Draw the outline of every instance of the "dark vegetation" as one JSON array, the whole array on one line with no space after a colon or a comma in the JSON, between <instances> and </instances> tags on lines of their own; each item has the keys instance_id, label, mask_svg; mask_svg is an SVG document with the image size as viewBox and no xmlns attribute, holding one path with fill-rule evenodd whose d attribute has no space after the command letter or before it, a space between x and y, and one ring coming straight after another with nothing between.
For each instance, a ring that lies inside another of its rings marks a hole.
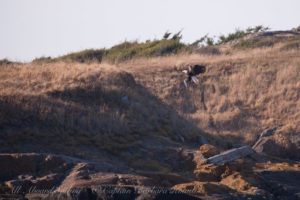
<instances>
[{"instance_id":1,"label":"dark vegetation","mask_svg":"<svg viewBox=\"0 0 300 200\"><path fill-rule=\"evenodd\" d=\"M245 30L235 29L237 30L233 33L228 34L227 36L223 35L220 36L218 41L217 44L222 44L238 39L242 38L248 35L252 34L269 30L269 28L261 25L254 27L250 27Z\"/></svg>"},{"instance_id":2,"label":"dark vegetation","mask_svg":"<svg viewBox=\"0 0 300 200\"><path fill-rule=\"evenodd\" d=\"M3 59L1 60L0 61L0 65L6 65L13 64L13 62L7 59Z\"/></svg>"},{"instance_id":3,"label":"dark vegetation","mask_svg":"<svg viewBox=\"0 0 300 200\"><path fill-rule=\"evenodd\" d=\"M147 58L161 56L165 56L177 54L189 54L193 53L211 55L216 55L221 54L219 47L224 44L234 41L237 41L231 46L235 49L246 49L253 48L270 47L284 40L274 37L256 37L244 38L247 36L262 32L269 30L269 28L259 25L260 26L250 27L244 30L236 29L235 32L225 35L221 35L218 37L212 37L207 34L194 42L190 44L186 44L181 41L182 37L181 31L173 34L167 31L161 39L148 40L144 42L132 41L125 41L108 49L103 48L101 49L88 49L78 52L71 53L66 55L55 58L47 57L42 57L34 59L33 62L38 63L47 63L61 61L65 61L85 63L98 62L100 63L104 61L110 63L115 63L137 58ZM300 41L298 36L289 40L283 46L281 50L299 49ZM11 64L16 63L5 59L0 60L0 65L7 64Z\"/></svg>"},{"instance_id":4,"label":"dark vegetation","mask_svg":"<svg viewBox=\"0 0 300 200\"><path fill-rule=\"evenodd\" d=\"M181 41L182 37L181 31L173 34L167 31L161 39L148 40L144 42L132 41L125 41L122 43L114 46L109 49L90 49L65 55L57 58L43 57L35 59L34 62L43 62L66 61L79 62L84 63L105 61L111 63L121 62L135 58L147 57L145 58L160 56L166 56L174 54L185 54L194 53L215 55L220 53L218 46L244 37L248 35L268 30L270 28L259 25L255 27L250 27L245 30L238 29L233 33L219 36L217 40L213 37L208 36L208 34L202 37L191 44L186 44ZM247 43L255 43L254 47L258 47L266 45L268 46L272 44L272 41L262 42L254 40L256 41L246 41L245 44L241 44L241 48L250 45Z\"/></svg>"},{"instance_id":5,"label":"dark vegetation","mask_svg":"<svg viewBox=\"0 0 300 200\"><path fill-rule=\"evenodd\" d=\"M174 54L186 51L188 49L188 45L185 44L180 41L182 37L181 32L175 33L169 40L170 33L166 32L162 40L155 40L151 41L149 40L140 43L136 41L130 42L125 40L123 43L116 45L109 49L97 49L99 50L92 49L66 55L55 59L55 60L83 62L99 61L98 62L104 61L113 62L111 63L118 62L128 60L133 58L144 57L162 56Z\"/></svg>"},{"instance_id":6,"label":"dark vegetation","mask_svg":"<svg viewBox=\"0 0 300 200\"><path fill-rule=\"evenodd\" d=\"M236 31L227 35L220 35L216 41L214 37L212 37L208 36L208 34L198 40L196 40L193 44L192 42L192 46L204 46L204 47L216 45L221 45L235 40L240 39L248 35L269 30L269 28L261 25L254 27L250 27L245 30L237 29L236 30Z\"/></svg>"}]
</instances>

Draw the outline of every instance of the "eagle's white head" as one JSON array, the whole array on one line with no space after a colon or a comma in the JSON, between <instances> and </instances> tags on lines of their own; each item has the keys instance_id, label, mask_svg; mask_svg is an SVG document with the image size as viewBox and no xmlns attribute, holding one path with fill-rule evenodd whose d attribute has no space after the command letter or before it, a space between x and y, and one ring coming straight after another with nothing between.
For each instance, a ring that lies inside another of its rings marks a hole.
<instances>
[{"instance_id":1,"label":"eagle's white head","mask_svg":"<svg viewBox=\"0 0 300 200\"><path fill-rule=\"evenodd\" d=\"M188 70L183 70L182 72L186 74L188 73Z\"/></svg>"}]
</instances>

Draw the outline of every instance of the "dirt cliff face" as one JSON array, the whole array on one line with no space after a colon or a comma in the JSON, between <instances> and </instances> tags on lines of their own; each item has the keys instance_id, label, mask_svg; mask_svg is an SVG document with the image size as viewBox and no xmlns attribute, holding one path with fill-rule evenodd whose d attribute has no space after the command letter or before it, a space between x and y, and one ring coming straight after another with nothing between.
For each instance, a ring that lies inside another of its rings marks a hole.
<instances>
[{"instance_id":1,"label":"dirt cliff face","mask_svg":"<svg viewBox=\"0 0 300 200\"><path fill-rule=\"evenodd\" d=\"M131 199L157 199L161 198L170 199L207 199L211 198L222 199L296 199L300 197L299 179L300 164L290 161L259 154L253 151L246 154L242 152L238 148L208 157L206 155L220 151L213 146L203 145L200 150L182 149L177 152L178 156L168 157L177 163L179 158L194 163L187 168L182 161L172 173L166 172L145 171L132 169L126 172L104 161L88 161L65 156L41 154L0 154L1 184L1 198L54 199L83 199L90 198L116 199L120 198ZM229 159L227 155L234 155L235 160ZM224 160L220 165L218 156ZM190 153L181 153L186 151Z\"/></svg>"}]
</instances>

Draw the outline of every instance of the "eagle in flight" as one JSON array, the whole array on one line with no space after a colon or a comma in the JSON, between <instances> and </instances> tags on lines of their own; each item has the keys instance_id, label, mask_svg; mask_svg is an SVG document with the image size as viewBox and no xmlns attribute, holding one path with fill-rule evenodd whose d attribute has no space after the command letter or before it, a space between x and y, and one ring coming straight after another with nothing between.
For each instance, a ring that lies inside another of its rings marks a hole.
<instances>
[{"instance_id":1,"label":"eagle in flight","mask_svg":"<svg viewBox=\"0 0 300 200\"><path fill-rule=\"evenodd\" d=\"M186 88L188 87L189 83L190 82L192 81L197 84L199 81L196 77L196 75L203 73L206 71L206 67L202 65L188 65L188 69L183 70L182 72L184 72L187 76L184 81L184 84Z\"/></svg>"}]
</instances>

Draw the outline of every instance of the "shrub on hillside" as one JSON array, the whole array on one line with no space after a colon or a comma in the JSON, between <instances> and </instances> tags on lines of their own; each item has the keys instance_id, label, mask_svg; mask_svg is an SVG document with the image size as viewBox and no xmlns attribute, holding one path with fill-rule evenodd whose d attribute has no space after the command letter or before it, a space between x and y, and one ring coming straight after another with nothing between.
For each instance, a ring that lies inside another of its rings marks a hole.
<instances>
[{"instance_id":1,"label":"shrub on hillside","mask_svg":"<svg viewBox=\"0 0 300 200\"><path fill-rule=\"evenodd\" d=\"M82 52L72 53L58 58L58 60L62 60L80 62L87 62L96 61L100 62L104 60L110 62L118 62L128 60L133 58L144 57L163 56L181 52L187 50L188 46L180 41L182 37L180 30L179 32L174 34L170 39L168 39L171 33L166 32L161 40L154 40L152 41L148 40L145 42L140 42L134 41L132 42L126 41L120 44L114 46L109 49L100 49L96 50L92 49L81 51Z\"/></svg>"},{"instance_id":2,"label":"shrub on hillside","mask_svg":"<svg viewBox=\"0 0 300 200\"><path fill-rule=\"evenodd\" d=\"M215 44L214 39L213 37L209 37L208 34L204 36L192 43L191 46L196 47L211 46Z\"/></svg>"},{"instance_id":3,"label":"shrub on hillside","mask_svg":"<svg viewBox=\"0 0 300 200\"><path fill-rule=\"evenodd\" d=\"M210 46L224 44L231 41L242 38L250 34L251 34L268 30L270 28L260 25L259 26L251 27L247 28L246 30L236 29L236 31L227 35L223 35L219 36L218 41L215 41L214 37L210 37L207 35L206 35L202 37L198 40L191 44L191 46L196 47L201 47L206 46L204 47Z\"/></svg>"},{"instance_id":4,"label":"shrub on hillside","mask_svg":"<svg viewBox=\"0 0 300 200\"><path fill-rule=\"evenodd\" d=\"M259 32L265 31L269 29L268 27L265 27L261 25L254 27L250 27L245 30L235 29L237 30L233 33L229 33L226 37L225 35L221 35L219 38L218 44L222 44L238 39L242 38L247 35Z\"/></svg>"},{"instance_id":5,"label":"shrub on hillside","mask_svg":"<svg viewBox=\"0 0 300 200\"><path fill-rule=\"evenodd\" d=\"M14 62L7 60L9 59L4 59L0 60L0 65L4 65L11 64Z\"/></svg>"},{"instance_id":6,"label":"shrub on hillside","mask_svg":"<svg viewBox=\"0 0 300 200\"><path fill-rule=\"evenodd\" d=\"M163 40L158 40L148 41L141 43L135 42L125 42L115 46L108 50L107 54L106 54L104 59L108 61L116 62L117 61L122 61L130 59L137 57L146 57L161 56L168 55L173 53L177 53L185 47L186 46L182 43L181 43L179 39L161 39Z\"/></svg>"},{"instance_id":7,"label":"shrub on hillside","mask_svg":"<svg viewBox=\"0 0 300 200\"><path fill-rule=\"evenodd\" d=\"M55 62L55 59L53 59L49 56L50 57L46 57L42 56L44 57L37 58L32 61L32 62L39 63L46 63Z\"/></svg>"},{"instance_id":8,"label":"shrub on hillside","mask_svg":"<svg viewBox=\"0 0 300 200\"><path fill-rule=\"evenodd\" d=\"M110 62L118 62L128 60L134 58L141 57L145 57L162 56L180 52L182 50L187 46L181 43L179 39L173 40L175 39L163 39L161 40L147 41L142 43L134 42L130 42L126 41L107 50L103 49L97 50L86 50L76 53L72 53L58 58L58 60L62 60L79 62L83 63L84 62L88 62L95 61L100 62L104 60Z\"/></svg>"},{"instance_id":9,"label":"shrub on hillside","mask_svg":"<svg viewBox=\"0 0 300 200\"><path fill-rule=\"evenodd\" d=\"M64 60L69 61L82 62L80 63L95 61L101 62L103 58L103 57L106 53L106 50L104 49L100 49L96 50L92 49L87 49L89 50L86 50L74 53L68 54L64 56L58 58L58 60Z\"/></svg>"}]
</instances>

